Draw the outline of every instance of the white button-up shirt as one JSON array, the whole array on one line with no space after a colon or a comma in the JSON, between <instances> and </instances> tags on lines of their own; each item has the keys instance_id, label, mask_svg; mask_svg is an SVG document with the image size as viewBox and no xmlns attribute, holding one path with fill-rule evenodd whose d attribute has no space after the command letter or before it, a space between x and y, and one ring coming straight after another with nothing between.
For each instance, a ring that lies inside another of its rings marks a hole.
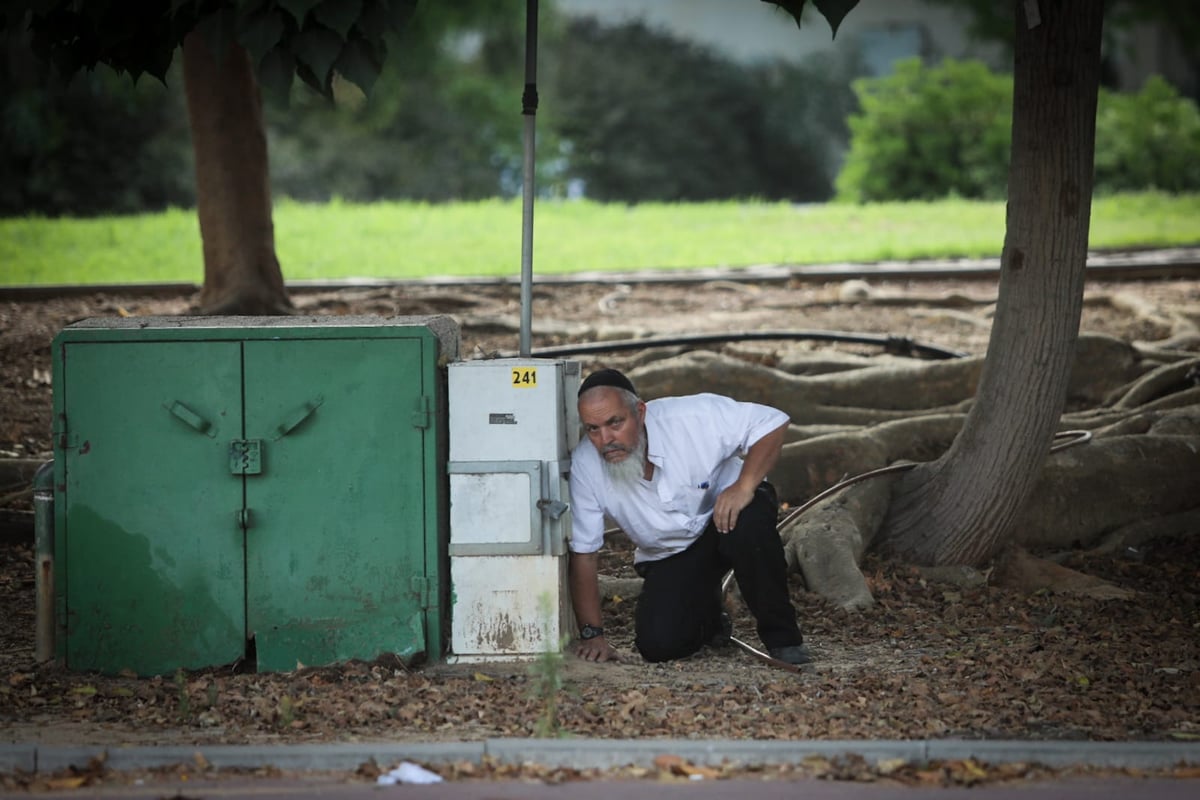
<instances>
[{"instance_id":1,"label":"white button-up shirt","mask_svg":"<svg viewBox=\"0 0 1200 800\"><path fill-rule=\"evenodd\" d=\"M741 471L741 456L756 442L788 421L786 413L765 405L738 401L712 393L650 400L646 405L647 459L655 466L651 481L614 482L609 478L604 460L590 440L585 437L573 451L570 478L572 521L571 551L581 553L597 552L602 545L606 515L612 519L636 544L635 563L662 559L684 550L703 532L712 515L716 497L737 480Z\"/></svg>"}]
</instances>

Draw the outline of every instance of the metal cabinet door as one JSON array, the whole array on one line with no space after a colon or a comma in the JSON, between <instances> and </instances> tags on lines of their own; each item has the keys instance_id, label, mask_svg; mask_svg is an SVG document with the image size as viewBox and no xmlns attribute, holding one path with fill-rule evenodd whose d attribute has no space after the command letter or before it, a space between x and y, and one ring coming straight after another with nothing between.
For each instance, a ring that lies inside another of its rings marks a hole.
<instances>
[{"instance_id":1,"label":"metal cabinet door","mask_svg":"<svg viewBox=\"0 0 1200 800\"><path fill-rule=\"evenodd\" d=\"M63 437L58 453L65 465L65 492L61 492L57 572L66 578L59 597L65 662L70 668L154 674L231 662L245 654L244 543L237 516L242 504L242 480L229 470L229 441L242 435L241 361L237 342L67 343L62 350Z\"/></svg>"},{"instance_id":2,"label":"metal cabinet door","mask_svg":"<svg viewBox=\"0 0 1200 800\"><path fill-rule=\"evenodd\" d=\"M350 659L372 659L386 652L409 658L426 651L425 601L425 459L434 455L425 451L423 430L412 425L413 410L421 404L425 371L419 342L408 339L315 339L305 340L248 341L244 344L246 436L263 440L261 474L246 476L247 532L247 625L255 641L259 669L283 670Z\"/></svg>"}]
</instances>

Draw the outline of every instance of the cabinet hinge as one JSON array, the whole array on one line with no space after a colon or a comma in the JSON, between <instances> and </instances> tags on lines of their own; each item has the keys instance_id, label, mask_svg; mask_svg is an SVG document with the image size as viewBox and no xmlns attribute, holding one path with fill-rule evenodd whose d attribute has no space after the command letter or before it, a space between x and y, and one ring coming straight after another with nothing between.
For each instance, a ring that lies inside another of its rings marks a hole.
<instances>
[{"instance_id":1,"label":"cabinet hinge","mask_svg":"<svg viewBox=\"0 0 1200 800\"><path fill-rule=\"evenodd\" d=\"M69 432L67 417L65 413L60 413L57 418L57 425L53 426L52 437L53 446L65 453L68 449L72 449L78 445L77 436Z\"/></svg>"},{"instance_id":2,"label":"cabinet hinge","mask_svg":"<svg viewBox=\"0 0 1200 800\"><path fill-rule=\"evenodd\" d=\"M422 395L417 400L412 417L412 423L414 427L425 429L431 427L432 405L432 399L428 396Z\"/></svg>"},{"instance_id":3,"label":"cabinet hinge","mask_svg":"<svg viewBox=\"0 0 1200 800\"><path fill-rule=\"evenodd\" d=\"M426 609L431 608L434 604L434 582L430 580L427 576L412 576L411 581L411 589L416 596L419 604L422 609Z\"/></svg>"}]
</instances>

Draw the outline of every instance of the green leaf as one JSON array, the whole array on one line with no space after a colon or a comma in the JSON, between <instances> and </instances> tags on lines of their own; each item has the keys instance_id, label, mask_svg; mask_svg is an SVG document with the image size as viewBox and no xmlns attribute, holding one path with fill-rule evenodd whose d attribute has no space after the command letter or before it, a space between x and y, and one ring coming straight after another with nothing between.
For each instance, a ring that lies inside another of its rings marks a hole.
<instances>
[{"instance_id":1,"label":"green leaf","mask_svg":"<svg viewBox=\"0 0 1200 800\"><path fill-rule=\"evenodd\" d=\"M383 53L378 51L363 39L353 39L347 42L333 69L348 80L353 83L365 94L369 93L381 71Z\"/></svg>"},{"instance_id":2,"label":"green leaf","mask_svg":"<svg viewBox=\"0 0 1200 800\"><path fill-rule=\"evenodd\" d=\"M259 62L266 54L280 43L285 31L284 19L278 10L266 10L242 18L239 28L238 40L245 48L255 62Z\"/></svg>"},{"instance_id":3,"label":"green leaf","mask_svg":"<svg viewBox=\"0 0 1200 800\"><path fill-rule=\"evenodd\" d=\"M397 33L401 33L405 30L417 7L417 0L385 0L388 8L388 25L391 30Z\"/></svg>"},{"instance_id":4,"label":"green leaf","mask_svg":"<svg viewBox=\"0 0 1200 800\"><path fill-rule=\"evenodd\" d=\"M858 0L814 0L815 5L830 24L833 39L835 38L837 31L846 15L858 5Z\"/></svg>"},{"instance_id":5,"label":"green leaf","mask_svg":"<svg viewBox=\"0 0 1200 800\"><path fill-rule=\"evenodd\" d=\"M858 0L813 0L815 6L830 25L833 37L835 37L838 29L845 16L858 4ZM794 19L798 28L802 26L801 20L806 0L764 0L764 1L778 6L790 14Z\"/></svg>"},{"instance_id":6,"label":"green leaf","mask_svg":"<svg viewBox=\"0 0 1200 800\"><path fill-rule=\"evenodd\" d=\"M309 68L321 84L327 84L333 65L343 50L344 40L331 30L317 26L311 26L292 38L290 50L300 64Z\"/></svg>"},{"instance_id":7,"label":"green leaf","mask_svg":"<svg viewBox=\"0 0 1200 800\"><path fill-rule=\"evenodd\" d=\"M368 38L374 40L380 37L384 28L389 25L389 0L365 0L362 10L356 23L358 31Z\"/></svg>"},{"instance_id":8,"label":"green leaf","mask_svg":"<svg viewBox=\"0 0 1200 800\"><path fill-rule=\"evenodd\" d=\"M805 0L762 0L770 4L775 5L787 12L792 16L798 28L802 27L801 19L805 4Z\"/></svg>"},{"instance_id":9,"label":"green leaf","mask_svg":"<svg viewBox=\"0 0 1200 800\"><path fill-rule=\"evenodd\" d=\"M278 0L278 5L290 13L298 25L302 25L306 17L311 10L321 2L321 0Z\"/></svg>"},{"instance_id":10,"label":"green leaf","mask_svg":"<svg viewBox=\"0 0 1200 800\"><path fill-rule=\"evenodd\" d=\"M323 78L315 74L309 66L299 61L296 66L296 74L308 85L327 99L333 101L331 76L328 75Z\"/></svg>"},{"instance_id":11,"label":"green leaf","mask_svg":"<svg viewBox=\"0 0 1200 800\"><path fill-rule=\"evenodd\" d=\"M360 16L363 9L361 0L325 0L312 10L312 16L318 22L339 34L344 40L355 23Z\"/></svg>"},{"instance_id":12,"label":"green leaf","mask_svg":"<svg viewBox=\"0 0 1200 800\"><path fill-rule=\"evenodd\" d=\"M275 48L267 53L259 62L258 71L258 81L264 92L286 104L290 96L290 92L296 69L295 61L291 54L280 48Z\"/></svg>"}]
</instances>

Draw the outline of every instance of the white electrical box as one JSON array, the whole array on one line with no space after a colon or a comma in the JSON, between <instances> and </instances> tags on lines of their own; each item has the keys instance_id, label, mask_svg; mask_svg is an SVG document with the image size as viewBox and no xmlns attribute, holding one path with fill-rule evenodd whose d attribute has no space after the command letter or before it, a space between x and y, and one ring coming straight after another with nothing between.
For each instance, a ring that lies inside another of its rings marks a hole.
<instances>
[{"instance_id":1,"label":"white electrical box","mask_svg":"<svg viewBox=\"0 0 1200 800\"><path fill-rule=\"evenodd\" d=\"M571 361L523 358L450 363L448 370L450 539L449 548L452 591L450 661L514 660L560 650L563 641L575 632L567 582L567 541L570 536L568 477L571 451L579 436L576 397L580 381L580 364Z\"/></svg>"}]
</instances>

